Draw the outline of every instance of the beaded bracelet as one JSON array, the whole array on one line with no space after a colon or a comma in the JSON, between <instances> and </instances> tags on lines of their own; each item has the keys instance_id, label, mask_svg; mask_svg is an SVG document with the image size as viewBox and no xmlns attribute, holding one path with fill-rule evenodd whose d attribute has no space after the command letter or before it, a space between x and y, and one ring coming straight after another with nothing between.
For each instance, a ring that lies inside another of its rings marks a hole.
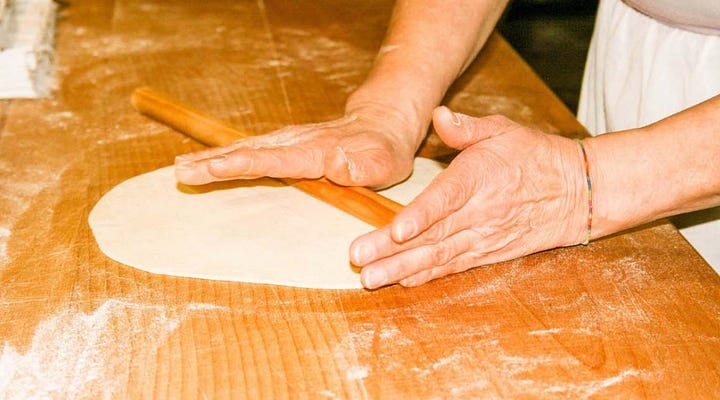
<instances>
[{"instance_id":1,"label":"beaded bracelet","mask_svg":"<svg viewBox=\"0 0 720 400\"><path fill-rule=\"evenodd\" d=\"M586 240L580 244L586 245L590 242L591 236L592 222L593 210L592 191L592 187L589 168L589 164L586 151L582 139L575 139L579 145L582 152L584 163L584 170L586 178L587 187L588 195L588 212L587 229Z\"/></svg>"}]
</instances>

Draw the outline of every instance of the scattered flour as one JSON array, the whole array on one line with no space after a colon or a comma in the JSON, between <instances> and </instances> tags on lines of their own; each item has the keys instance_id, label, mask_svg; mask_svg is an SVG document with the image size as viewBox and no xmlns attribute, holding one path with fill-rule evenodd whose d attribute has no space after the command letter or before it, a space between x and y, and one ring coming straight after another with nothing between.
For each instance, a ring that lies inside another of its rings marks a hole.
<instances>
[{"instance_id":1,"label":"scattered flour","mask_svg":"<svg viewBox=\"0 0 720 400\"><path fill-rule=\"evenodd\" d=\"M463 104L462 111L472 113L477 112L481 112L486 115L491 114L501 114L524 124L548 133L559 133L558 129L546 121L546 117L537 112L529 105L518 99L498 94L481 94L461 92L456 95L456 101L460 100Z\"/></svg>"},{"instance_id":2,"label":"scattered flour","mask_svg":"<svg viewBox=\"0 0 720 400\"><path fill-rule=\"evenodd\" d=\"M150 365L156 356L158 348L169 335L174 332L193 310L217 309L217 306L206 304L192 304L177 308L169 308L159 305L138 304L116 299L106 301L90 315L71 308L61 311L39 324L27 350L23 353L6 342L0 352L0 399L52 398L113 398L124 391L132 369L138 366ZM126 356L112 356L119 353Z\"/></svg>"},{"instance_id":3,"label":"scattered flour","mask_svg":"<svg viewBox=\"0 0 720 400\"><path fill-rule=\"evenodd\" d=\"M334 399L339 399L340 397L333 392L334 391L326 390L322 390L317 393L323 398Z\"/></svg>"},{"instance_id":4,"label":"scattered flour","mask_svg":"<svg viewBox=\"0 0 720 400\"><path fill-rule=\"evenodd\" d=\"M346 376L348 380L359 380L367 378L369 373L369 368L362 366L353 366L346 371Z\"/></svg>"},{"instance_id":5,"label":"scattered flour","mask_svg":"<svg viewBox=\"0 0 720 400\"><path fill-rule=\"evenodd\" d=\"M459 350L455 350L450 356L442 358L432 364L432 369L436 370L444 366L458 362L462 357L463 359L463 354Z\"/></svg>"},{"instance_id":6,"label":"scattered flour","mask_svg":"<svg viewBox=\"0 0 720 400\"><path fill-rule=\"evenodd\" d=\"M628 369L614 376L605 379L587 382L580 384L566 384L562 386L551 386L544 391L548 394L561 394L565 397L579 399L585 399L590 398L602 390L624 382L627 378L638 377L642 377L647 374L634 369Z\"/></svg>"},{"instance_id":7,"label":"scattered flour","mask_svg":"<svg viewBox=\"0 0 720 400\"><path fill-rule=\"evenodd\" d=\"M529 330L528 335L534 336L538 336L552 334L556 334L561 332L563 330L560 328L551 328L553 329L537 330L530 331Z\"/></svg>"},{"instance_id":8,"label":"scattered flour","mask_svg":"<svg viewBox=\"0 0 720 400\"><path fill-rule=\"evenodd\" d=\"M63 129L68 127L70 123L78 119L77 115L70 111L59 111L61 112L49 113L42 116L43 121L48 124L48 128L53 129Z\"/></svg>"},{"instance_id":9,"label":"scattered flour","mask_svg":"<svg viewBox=\"0 0 720 400\"><path fill-rule=\"evenodd\" d=\"M11 232L8 228L0 227L0 269L4 265L7 259L7 242L9 239Z\"/></svg>"},{"instance_id":10,"label":"scattered flour","mask_svg":"<svg viewBox=\"0 0 720 400\"><path fill-rule=\"evenodd\" d=\"M344 371L346 382L353 382L359 385L360 394L363 399L369 398L365 384L365 380L369 375L370 371L370 367L361 363L358 358L358 349L355 340L355 334L351 334L344 338L340 344L333 349L333 355L337 366L339 370ZM364 334L370 332L372 335L372 330L364 330ZM362 340L373 340L371 338Z\"/></svg>"},{"instance_id":11,"label":"scattered flour","mask_svg":"<svg viewBox=\"0 0 720 400\"><path fill-rule=\"evenodd\" d=\"M4 212L0 213L0 224L4 225L0 231L0 268L7 262L6 245L18 217L30 207L34 198L42 191L58 182L68 167L68 162L74 155L69 152L67 156L47 161L43 168L38 168L33 159L26 164L19 165L15 162L6 160L0 160L0 175L12 176L12 181L7 184L0 193L0 202L5 208ZM46 207L41 215L35 215L38 219L46 221L50 220L54 211L53 207Z\"/></svg>"},{"instance_id":12,"label":"scattered flour","mask_svg":"<svg viewBox=\"0 0 720 400\"><path fill-rule=\"evenodd\" d=\"M555 346L539 352L534 346L510 351L503 346L506 341L514 341L509 337L499 337L497 324L489 321L474 327L472 332L478 335L464 345L457 340L464 332L445 332L449 339L436 346L429 343L421 336L399 328L393 321L394 313L389 312L383 321L381 316L374 322L355 326L355 330L335 350L335 356L349 380L360 378L372 372L372 379L386 379L399 382L417 382L421 387L432 381L433 391L448 394L452 397L475 398L521 397L542 398L587 398L606 393L618 386L626 385L632 380L639 380L647 384L661 380L662 376L635 369L612 371L600 376L583 365L582 360L572 353ZM522 332L518 331L512 334L518 342L532 336L539 340L550 340L547 335L565 335L570 343L575 336L596 336L600 333L594 329L583 327L552 327ZM480 366L473 374L464 374L468 364ZM548 371L568 370L568 374L559 374L548 377ZM347 357L352 353L364 355L359 361ZM409 362L403 355L408 353L418 354ZM500 290L503 285L499 285L490 290ZM454 345L455 349L450 352L449 345ZM369 359L367 355L374 352L374 356ZM422 324L432 323L430 318Z\"/></svg>"},{"instance_id":13,"label":"scattered flour","mask_svg":"<svg viewBox=\"0 0 720 400\"><path fill-rule=\"evenodd\" d=\"M292 62L301 68L311 68L329 82L335 83L342 92L347 93L353 92L364 76L366 68L372 64L375 54L369 51L364 51L345 42L324 36L317 31L308 37L308 32L295 29L279 29L279 35L291 39L285 42L291 44L281 52L289 55Z\"/></svg>"}]
</instances>

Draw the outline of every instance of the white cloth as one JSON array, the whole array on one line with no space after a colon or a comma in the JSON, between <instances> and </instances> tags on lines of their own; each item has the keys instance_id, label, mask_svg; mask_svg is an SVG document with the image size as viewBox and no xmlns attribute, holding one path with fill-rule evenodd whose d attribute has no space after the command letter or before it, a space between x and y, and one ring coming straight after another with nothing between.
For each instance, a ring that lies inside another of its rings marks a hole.
<instances>
[{"instance_id":1,"label":"white cloth","mask_svg":"<svg viewBox=\"0 0 720 400\"><path fill-rule=\"evenodd\" d=\"M595 29L589 51L578 110L578 118L593 135L647 125L712 97L720 93L720 36L700 34L665 25L640 13L618 0L601 0L599 7ZM720 272L720 207L673 218L683 234L716 271Z\"/></svg>"},{"instance_id":2,"label":"white cloth","mask_svg":"<svg viewBox=\"0 0 720 400\"><path fill-rule=\"evenodd\" d=\"M683 29L704 34L720 35L720 1L716 0L623 0L626 4L660 22Z\"/></svg>"}]
</instances>

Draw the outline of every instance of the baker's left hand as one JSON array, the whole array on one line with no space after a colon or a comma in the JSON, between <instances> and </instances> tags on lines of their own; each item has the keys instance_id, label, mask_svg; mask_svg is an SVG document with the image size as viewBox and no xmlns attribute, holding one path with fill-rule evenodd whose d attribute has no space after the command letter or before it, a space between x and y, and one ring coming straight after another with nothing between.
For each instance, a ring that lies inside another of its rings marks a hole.
<instances>
[{"instance_id":1,"label":"baker's left hand","mask_svg":"<svg viewBox=\"0 0 720 400\"><path fill-rule=\"evenodd\" d=\"M372 289L395 283L405 286L417 286L430 280L478 266L504 261L551 248L577 244L584 241L587 233L588 202L582 151L573 140L540 132L520 125L502 116L476 118L451 112L447 107L438 107L433 114L434 129L448 145L463 150L454 160L427 188L396 216L391 224L355 239L350 248L350 260L362 268L361 281L366 288Z\"/></svg>"}]
</instances>

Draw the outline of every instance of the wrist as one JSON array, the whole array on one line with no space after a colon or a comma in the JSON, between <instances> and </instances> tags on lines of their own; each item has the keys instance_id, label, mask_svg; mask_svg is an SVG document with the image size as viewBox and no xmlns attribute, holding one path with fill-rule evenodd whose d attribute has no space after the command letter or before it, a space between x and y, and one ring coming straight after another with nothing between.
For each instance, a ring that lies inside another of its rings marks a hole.
<instances>
[{"instance_id":1,"label":"wrist","mask_svg":"<svg viewBox=\"0 0 720 400\"><path fill-rule=\"evenodd\" d=\"M561 224L564 228L560 233L558 245L565 246L571 246L579 244L587 244L590 239L597 237L594 230L593 217L593 199L594 183L591 175L592 166L590 162L587 146L584 141L576 140L570 140L566 138L558 137L559 146L567 157L562 157L561 171L564 171L566 188L561 212L551 218L562 220Z\"/></svg>"},{"instance_id":2,"label":"wrist","mask_svg":"<svg viewBox=\"0 0 720 400\"><path fill-rule=\"evenodd\" d=\"M653 207L652 194L648 198L644 185L648 182L643 182L637 178L642 175L644 162L641 154L630 155L624 145L623 137L628 135L624 132L606 134L584 140L589 166L589 176L592 183L593 207L592 238L597 238L609 235L632 227L650 221Z\"/></svg>"},{"instance_id":3,"label":"wrist","mask_svg":"<svg viewBox=\"0 0 720 400\"><path fill-rule=\"evenodd\" d=\"M577 142L580 149L582 158L581 162L582 166L581 171L581 178L583 178L581 184L584 183L585 191L584 202L587 215L584 232L584 239L579 243L586 245L589 243L592 238L593 212L593 194L592 179L590 173L590 166L587 151L582 139L578 139ZM578 209L583 210L583 202L581 202ZM584 196L578 196L582 199Z\"/></svg>"}]
</instances>

